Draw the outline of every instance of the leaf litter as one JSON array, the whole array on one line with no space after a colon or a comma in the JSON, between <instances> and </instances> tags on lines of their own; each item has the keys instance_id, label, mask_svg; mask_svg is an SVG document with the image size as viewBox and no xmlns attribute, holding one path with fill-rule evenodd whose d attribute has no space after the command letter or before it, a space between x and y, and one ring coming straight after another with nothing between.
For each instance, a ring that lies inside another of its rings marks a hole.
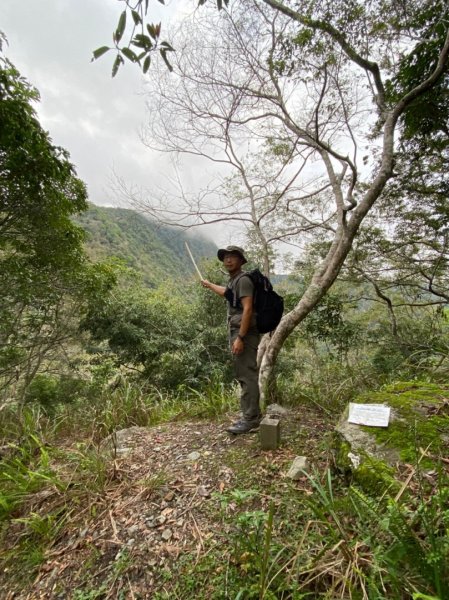
<instances>
[{"instance_id":1,"label":"leaf litter","mask_svg":"<svg viewBox=\"0 0 449 600\"><path fill-rule=\"evenodd\" d=\"M311 494L309 482L305 477L294 483L284 481L284 476L295 454L307 454L321 471L327 465L327 454L320 450L324 434L332 429L332 423L322 415L301 407L300 411L292 411L282 424L282 444L277 451L261 451L257 433L234 437L227 433L223 423L203 421L165 424L149 428L135 427L123 432L126 436L121 442L126 451L111 458L109 482L101 493L94 493L79 506L62 533L46 550L44 559L34 579L24 587L24 583L13 579L6 568L0 574L0 587L6 591L5 600L65 599L75 597L75 592L85 589L98 590L98 598L150 598L164 587L164 576L181 556L191 554L198 561L211 545L225 542L227 533L219 514L216 494L231 493L235 486L242 487L242 476L253 487L259 483L261 490L268 489L263 480L272 485L265 496L261 491L258 495L259 507L266 509L274 494L279 502L287 487L295 487L299 493ZM29 499L28 506L30 511L49 509L55 494L44 490ZM5 541L12 551L21 533L12 527ZM237 506L230 501L227 510L235 510Z\"/></svg>"}]
</instances>

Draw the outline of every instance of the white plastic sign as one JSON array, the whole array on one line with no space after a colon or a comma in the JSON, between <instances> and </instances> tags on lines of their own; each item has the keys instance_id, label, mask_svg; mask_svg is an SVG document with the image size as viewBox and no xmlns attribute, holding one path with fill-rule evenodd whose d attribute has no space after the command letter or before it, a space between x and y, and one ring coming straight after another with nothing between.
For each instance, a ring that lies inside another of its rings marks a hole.
<instances>
[{"instance_id":1,"label":"white plastic sign","mask_svg":"<svg viewBox=\"0 0 449 600\"><path fill-rule=\"evenodd\" d=\"M349 411L348 422L350 423L370 426L379 427L388 427L390 415L390 407L380 404L365 404L349 403Z\"/></svg>"}]
</instances>

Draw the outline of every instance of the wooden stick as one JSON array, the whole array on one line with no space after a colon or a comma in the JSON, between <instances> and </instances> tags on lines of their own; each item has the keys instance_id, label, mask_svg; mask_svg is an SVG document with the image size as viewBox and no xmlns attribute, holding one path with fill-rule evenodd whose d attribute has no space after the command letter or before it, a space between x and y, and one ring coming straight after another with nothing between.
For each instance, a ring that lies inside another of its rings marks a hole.
<instances>
[{"instance_id":1,"label":"wooden stick","mask_svg":"<svg viewBox=\"0 0 449 600\"><path fill-rule=\"evenodd\" d=\"M201 280L203 280L204 279L202 275L197 266L189 247L187 242L185 240L185 245L188 253L193 264L195 268L197 273Z\"/></svg>"}]
</instances>

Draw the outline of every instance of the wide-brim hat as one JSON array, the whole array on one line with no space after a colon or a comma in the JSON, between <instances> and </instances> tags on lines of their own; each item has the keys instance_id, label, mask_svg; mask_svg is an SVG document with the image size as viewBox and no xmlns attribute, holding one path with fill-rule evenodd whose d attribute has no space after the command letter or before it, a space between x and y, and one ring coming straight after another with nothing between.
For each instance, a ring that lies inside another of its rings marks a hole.
<instances>
[{"instance_id":1,"label":"wide-brim hat","mask_svg":"<svg viewBox=\"0 0 449 600\"><path fill-rule=\"evenodd\" d=\"M224 260L225 254L230 253L237 254L241 258L243 262L241 263L243 264L247 263L247 260L244 255L244 250L238 246L230 245L225 248L219 249L217 253L218 260L219 259L222 263Z\"/></svg>"}]
</instances>

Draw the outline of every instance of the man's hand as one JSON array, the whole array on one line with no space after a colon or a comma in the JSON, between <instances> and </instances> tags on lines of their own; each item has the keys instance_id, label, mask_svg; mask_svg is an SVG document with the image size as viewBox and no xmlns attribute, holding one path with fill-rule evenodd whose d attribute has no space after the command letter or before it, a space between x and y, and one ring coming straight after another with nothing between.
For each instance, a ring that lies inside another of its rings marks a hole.
<instances>
[{"instance_id":1,"label":"man's hand","mask_svg":"<svg viewBox=\"0 0 449 600\"><path fill-rule=\"evenodd\" d=\"M242 354L244 350L244 341L239 337L237 337L234 341L232 345L231 350L232 354L237 355Z\"/></svg>"},{"instance_id":2,"label":"man's hand","mask_svg":"<svg viewBox=\"0 0 449 600\"><path fill-rule=\"evenodd\" d=\"M215 293L220 296L224 296L226 289L225 287L212 283L208 280L202 279L201 281L201 285L205 288L207 288L211 290Z\"/></svg>"}]
</instances>

